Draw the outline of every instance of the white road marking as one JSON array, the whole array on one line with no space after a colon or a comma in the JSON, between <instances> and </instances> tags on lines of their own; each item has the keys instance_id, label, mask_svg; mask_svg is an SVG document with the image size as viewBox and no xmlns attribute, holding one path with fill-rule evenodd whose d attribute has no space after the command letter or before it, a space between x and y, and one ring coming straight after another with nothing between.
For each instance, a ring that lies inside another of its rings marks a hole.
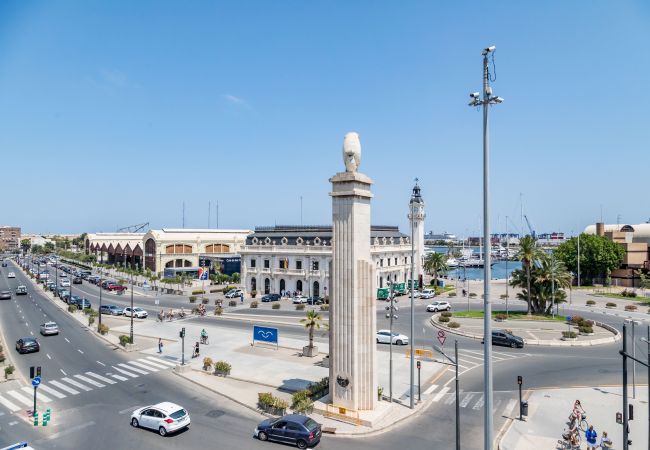
<instances>
[{"instance_id":1,"label":"white road marking","mask_svg":"<svg viewBox=\"0 0 650 450\"><path fill-rule=\"evenodd\" d=\"M432 385L423 392L424 395L428 395L434 391L438 386L436 385Z\"/></svg>"},{"instance_id":2,"label":"white road marking","mask_svg":"<svg viewBox=\"0 0 650 450\"><path fill-rule=\"evenodd\" d=\"M13 421L8 423L9 426L13 426L19 423L17 422L19 421Z\"/></svg>"},{"instance_id":3,"label":"white road marking","mask_svg":"<svg viewBox=\"0 0 650 450\"><path fill-rule=\"evenodd\" d=\"M42 390L49 394L54 396L60 399L62 398L66 398L67 396L43 384L40 384L38 390Z\"/></svg>"},{"instance_id":4,"label":"white road marking","mask_svg":"<svg viewBox=\"0 0 650 450\"><path fill-rule=\"evenodd\" d=\"M173 363L159 358L148 356L150 357L146 357L147 359L155 361L161 364L164 364L169 366L170 367L175 367L177 363Z\"/></svg>"},{"instance_id":5,"label":"white road marking","mask_svg":"<svg viewBox=\"0 0 650 450\"><path fill-rule=\"evenodd\" d=\"M86 423L66 428L66 429L59 432L53 434L47 437L48 440L52 440L62 436L82 429L91 426L95 425L95 421L91 421Z\"/></svg>"},{"instance_id":6,"label":"white road marking","mask_svg":"<svg viewBox=\"0 0 650 450\"><path fill-rule=\"evenodd\" d=\"M157 372L159 369L137 361L129 361L128 365L129 364L137 366L135 367L140 367L146 370L152 371L153 372Z\"/></svg>"},{"instance_id":7,"label":"white road marking","mask_svg":"<svg viewBox=\"0 0 650 450\"><path fill-rule=\"evenodd\" d=\"M103 363L99 361L95 361L102 366L106 367L104 366L107 366Z\"/></svg>"},{"instance_id":8,"label":"white road marking","mask_svg":"<svg viewBox=\"0 0 650 450\"><path fill-rule=\"evenodd\" d=\"M144 364L147 365L153 366L153 367L161 369L168 369L168 366L151 361L143 358L140 358L136 361L139 361Z\"/></svg>"},{"instance_id":9,"label":"white road marking","mask_svg":"<svg viewBox=\"0 0 650 450\"><path fill-rule=\"evenodd\" d=\"M84 354L84 353L81 349L77 349L79 353Z\"/></svg>"},{"instance_id":10,"label":"white road marking","mask_svg":"<svg viewBox=\"0 0 650 450\"><path fill-rule=\"evenodd\" d=\"M21 403L27 406L33 406L33 402L32 399L24 397L23 395L18 393L18 392L11 390L13 391L8 391L7 394L13 397Z\"/></svg>"},{"instance_id":11,"label":"white road marking","mask_svg":"<svg viewBox=\"0 0 650 450\"><path fill-rule=\"evenodd\" d=\"M493 351L492 353L500 356L513 359L518 357L518 355L513 355L501 352L497 352Z\"/></svg>"},{"instance_id":12,"label":"white road marking","mask_svg":"<svg viewBox=\"0 0 650 450\"><path fill-rule=\"evenodd\" d=\"M125 381L129 379L123 376L110 373L107 373L107 375L112 377L121 381Z\"/></svg>"},{"instance_id":13,"label":"white road marking","mask_svg":"<svg viewBox=\"0 0 650 450\"><path fill-rule=\"evenodd\" d=\"M66 385L55 380L49 382L49 384L53 385L60 389L69 393L73 395L76 395L80 392L67 386Z\"/></svg>"},{"instance_id":14,"label":"white road marking","mask_svg":"<svg viewBox=\"0 0 650 450\"><path fill-rule=\"evenodd\" d=\"M474 393L469 393L461 400L460 405L461 408L465 408L476 394Z\"/></svg>"},{"instance_id":15,"label":"white road marking","mask_svg":"<svg viewBox=\"0 0 650 450\"><path fill-rule=\"evenodd\" d=\"M438 402L450 389L449 387L443 387L436 395L433 399L432 401L434 402Z\"/></svg>"},{"instance_id":16,"label":"white road marking","mask_svg":"<svg viewBox=\"0 0 650 450\"><path fill-rule=\"evenodd\" d=\"M46 353L46 355L48 359L52 359L50 355Z\"/></svg>"},{"instance_id":17,"label":"white road marking","mask_svg":"<svg viewBox=\"0 0 650 450\"><path fill-rule=\"evenodd\" d=\"M117 364L121 367L123 367L129 370L131 370L137 373L144 374L148 374L148 372L140 369L123 363L122 363Z\"/></svg>"},{"instance_id":18,"label":"white road marking","mask_svg":"<svg viewBox=\"0 0 650 450\"><path fill-rule=\"evenodd\" d=\"M43 401L48 403L52 401L53 400L49 397L41 393L37 393L37 398ZM26 386L21 388L22 391L28 394L33 396L33 394L34 388L30 386Z\"/></svg>"},{"instance_id":19,"label":"white road marking","mask_svg":"<svg viewBox=\"0 0 650 450\"><path fill-rule=\"evenodd\" d=\"M517 403L515 399L510 399L512 400L509 400L506 406L503 411L503 413L502 415L506 417L510 417L509 416Z\"/></svg>"},{"instance_id":20,"label":"white road marking","mask_svg":"<svg viewBox=\"0 0 650 450\"><path fill-rule=\"evenodd\" d=\"M64 376L67 376L67 373L62 369L60 369L60 370Z\"/></svg>"},{"instance_id":21,"label":"white road marking","mask_svg":"<svg viewBox=\"0 0 650 450\"><path fill-rule=\"evenodd\" d=\"M136 377L140 376L127 371L114 366L112 366L112 368L121 373L133 378L138 378Z\"/></svg>"},{"instance_id":22,"label":"white road marking","mask_svg":"<svg viewBox=\"0 0 650 450\"><path fill-rule=\"evenodd\" d=\"M109 384L116 384L116 382L110 379L94 373L89 371L85 373L86 374Z\"/></svg>"},{"instance_id":23,"label":"white road marking","mask_svg":"<svg viewBox=\"0 0 650 450\"><path fill-rule=\"evenodd\" d=\"M483 357L474 356L472 355L460 352L459 353L459 359L470 358L475 359L481 362L483 361Z\"/></svg>"},{"instance_id":24,"label":"white road marking","mask_svg":"<svg viewBox=\"0 0 650 450\"><path fill-rule=\"evenodd\" d=\"M134 407L127 408L122 410L117 413L121 415L122 415L126 413L134 411L142 407L140 406L132 406Z\"/></svg>"},{"instance_id":25,"label":"white road marking","mask_svg":"<svg viewBox=\"0 0 650 450\"><path fill-rule=\"evenodd\" d=\"M64 340L69 343L71 342L68 340L69 339L64 337Z\"/></svg>"},{"instance_id":26,"label":"white road marking","mask_svg":"<svg viewBox=\"0 0 650 450\"><path fill-rule=\"evenodd\" d=\"M24 323L26 324L24 325L29 326L27 322Z\"/></svg>"},{"instance_id":27,"label":"white road marking","mask_svg":"<svg viewBox=\"0 0 650 450\"><path fill-rule=\"evenodd\" d=\"M473 407L472 409L475 410L477 410L483 407L484 403L484 395L481 395L481 396L477 402Z\"/></svg>"},{"instance_id":28,"label":"white road marking","mask_svg":"<svg viewBox=\"0 0 650 450\"><path fill-rule=\"evenodd\" d=\"M104 387L106 386L94 380L79 374L75 374L74 377L83 381L87 383L100 388Z\"/></svg>"},{"instance_id":29,"label":"white road marking","mask_svg":"<svg viewBox=\"0 0 650 450\"><path fill-rule=\"evenodd\" d=\"M20 408L10 401L1 396L0 397L0 403L12 412L17 412Z\"/></svg>"},{"instance_id":30,"label":"white road marking","mask_svg":"<svg viewBox=\"0 0 650 450\"><path fill-rule=\"evenodd\" d=\"M450 404L454 403L455 400L455 396L454 395L450 395L446 398L444 402L446 405L450 405ZM461 393L462 395L462 392Z\"/></svg>"},{"instance_id":31,"label":"white road marking","mask_svg":"<svg viewBox=\"0 0 650 450\"><path fill-rule=\"evenodd\" d=\"M33 331L30 331L30 333L33 337L34 334Z\"/></svg>"},{"instance_id":32,"label":"white road marking","mask_svg":"<svg viewBox=\"0 0 650 450\"><path fill-rule=\"evenodd\" d=\"M70 378L62 378L61 380L85 391L91 391L92 389Z\"/></svg>"}]
</instances>

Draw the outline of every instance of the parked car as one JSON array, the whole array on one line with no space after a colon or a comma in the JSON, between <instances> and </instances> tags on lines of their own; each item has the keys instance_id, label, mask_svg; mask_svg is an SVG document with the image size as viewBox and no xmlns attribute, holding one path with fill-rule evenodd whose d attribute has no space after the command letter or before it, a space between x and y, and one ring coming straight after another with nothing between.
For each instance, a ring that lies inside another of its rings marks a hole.
<instances>
[{"instance_id":1,"label":"parked car","mask_svg":"<svg viewBox=\"0 0 650 450\"><path fill-rule=\"evenodd\" d=\"M3 261L2 263L2 267L7 267L7 263Z\"/></svg>"},{"instance_id":2,"label":"parked car","mask_svg":"<svg viewBox=\"0 0 650 450\"><path fill-rule=\"evenodd\" d=\"M508 346L512 348L524 348L524 342L523 338L514 335L504 330L492 330L492 345L497 345ZM484 341L481 342L484 344Z\"/></svg>"},{"instance_id":3,"label":"parked car","mask_svg":"<svg viewBox=\"0 0 650 450\"><path fill-rule=\"evenodd\" d=\"M59 286L64 287L68 287L70 286L70 282L67 278L59 281Z\"/></svg>"},{"instance_id":4,"label":"parked car","mask_svg":"<svg viewBox=\"0 0 650 450\"><path fill-rule=\"evenodd\" d=\"M1 291L0 294L0 300L11 300L12 296L10 291Z\"/></svg>"},{"instance_id":5,"label":"parked car","mask_svg":"<svg viewBox=\"0 0 650 450\"><path fill-rule=\"evenodd\" d=\"M135 318L146 318L149 316L148 315L147 311L139 307L134 307L132 311L130 307L126 307L123 312L124 316L129 317L133 316Z\"/></svg>"},{"instance_id":6,"label":"parked car","mask_svg":"<svg viewBox=\"0 0 650 450\"><path fill-rule=\"evenodd\" d=\"M239 298L243 293L244 292L240 289L232 289L226 293L225 298Z\"/></svg>"},{"instance_id":7,"label":"parked car","mask_svg":"<svg viewBox=\"0 0 650 450\"><path fill-rule=\"evenodd\" d=\"M321 425L306 415L291 414L279 418L267 419L258 424L254 431L254 436L261 441L265 441L269 440L297 446L298 448L303 449L314 446L319 443L322 434Z\"/></svg>"},{"instance_id":8,"label":"parked car","mask_svg":"<svg viewBox=\"0 0 650 450\"><path fill-rule=\"evenodd\" d=\"M308 297L300 295L298 296L293 297L293 304L304 304L308 303Z\"/></svg>"},{"instance_id":9,"label":"parked car","mask_svg":"<svg viewBox=\"0 0 650 450\"><path fill-rule=\"evenodd\" d=\"M435 290L433 289L425 289L421 291L421 293L419 297L422 299L430 299L434 297L435 295Z\"/></svg>"},{"instance_id":10,"label":"parked car","mask_svg":"<svg viewBox=\"0 0 650 450\"><path fill-rule=\"evenodd\" d=\"M189 414L185 409L178 405L170 402L163 402L154 405L136 409L131 416L131 425L136 428L141 427L157 430L161 436L165 436L170 433L186 428L190 427L190 418Z\"/></svg>"},{"instance_id":11,"label":"parked car","mask_svg":"<svg viewBox=\"0 0 650 450\"><path fill-rule=\"evenodd\" d=\"M9 278L15 278L15 273L13 272L9 272L7 276Z\"/></svg>"},{"instance_id":12,"label":"parked car","mask_svg":"<svg viewBox=\"0 0 650 450\"><path fill-rule=\"evenodd\" d=\"M316 296L312 296L307 299L307 303L311 305L320 305L324 303L324 302L323 298Z\"/></svg>"},{"instance_id":13,"label":"parked car","mask_svg":"<svg viewBox=\"0 0 650 450\"><path fill-rule=\"evenodd\" d=\"M82 284L82 278L77 276L78 277L73 278L73 284Z\"/></svg>"},{"instance_id":14,"label":"parked car","mask_svg":"<svg viewBox=\"0 0 650 450\"><path fill-rule=\"evenodd\" d=\"M435 301L430 304L426 307L427 312L451 311L451 305L446 301L440 300L442 301Z\"/></svg>"},{"instance_id":15,"label":"parked car","mask_svg":"<svg viewBox=\"0 0 650 450\"><path fill-rule=\"evenodd\" d=\"M91 308L93 306L92 305L89 300L85 299L87 298L83 298L81 299L76 301L76 305L79 310L83 310L87 308Z\"/></svg>"},{"instance_id":16,"label":"parked car","mask_svg":"<svg viewBox=\"0 0 650 450\"><path fill-rule=\"evenodd\" d=\"M58 326L55 322L49 321L51 322L47 322L40 325L40 333L45 336L48 335L52 335L59 334L59 330Z\"/></svg>"},{"instance_id":17,"label":"parked car","mask_svg":"<svg viewBox=\"0 0 650 450\"><path fill-rule=\"evenodd\" d=\"M280 299L281 298L279 294L267 294L263 296L261 300L262 302L266 302L279 301Z\"/></svg>"},{"instance_id":18,"label":"parked car","mask_svg":"<svg viewBox=\"0 0 650 450\"><path fill-rule=\"evenodd\" d=\"M22 285L19 285L16 289L16 295L25 295L27 294L27 290L26 286Z\"/></svg>"},{"instance_id":19,"label":"parked car","mask_svg":"<svg viewBox=\"0 0 650 450\"><path fill-rule=\"evenodd\" d=\"M376 343L391 343L390 332L389 330L378 330L376 334ZM410 339L405 335L393 332L392 340L392 344L397 345L407 345Z\"/></svg>"},{"instance_id":20,"label":"parked car","mask_svg":"<svg viewBox=\"0 0 650 450\"><path fill-rule=\"evenodd\" d=\"M420 298L422 293L418 290L414 290L413 293L413 297L416 298ZM407 294L410 299L411 294L410 290Z\"/></svg>"},{"instance_id":21,"label":"parked car","mask_svg":"<svg viewBox=\"0 0 650 450\"><path fill-rule=\"evenodd\" d=\"M115 305L102 305L100 311L101 314L120 315L124 314L123 313L123 309Z\"/></svg>"},{"instance_id":22,"label":"parked car","mask_svg":"<svg viewBox=\"0 0 650 450\"><path fill-rule=\"evenodd\" d=\"M108 283L106 289L110 291L118 292L122 292L128 289L126 288L128 287L115 283Z\"/></svg>"},{"instance_id":23,"label":"parked car","mask_svg":"<svg viewBox=\"0 0 650 450\"><path fill-rule=\"evenodd\" d=\"M31 337L26 337L20 339L16 341L16 350L21 354L34 352L38 352L40 350L40 346L38 342L35 338Z\"/></svg>"},{"instance_id":24,"label":"parked car","mask_svg":"<svg viewBox=\"0 0 650 450\"><path fill-rule=\"evenodd\" d=\"M94 284L98 284L100 280L100 277L95 275L89 275L86 280Z\"/></svg>"},{"instance_id":25,"label":"parked car","mask_svg":"<svg viewBox=\"0 0 650 450\"><path fill-rule=\"evenodd\" d=\"M69 290L62 287L59 287L57 290L57 295L62 299L64 299L65 296L69 296L70 295Z\"/></svg>"}]
</instances>

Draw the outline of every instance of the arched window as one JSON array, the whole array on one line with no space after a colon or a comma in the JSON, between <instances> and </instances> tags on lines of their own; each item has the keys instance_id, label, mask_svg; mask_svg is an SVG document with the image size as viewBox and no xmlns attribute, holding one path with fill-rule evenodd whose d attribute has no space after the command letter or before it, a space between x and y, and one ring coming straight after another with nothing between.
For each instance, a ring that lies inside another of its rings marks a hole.
<instances>
[{"instance_id":1,"label":"arched window","mask_svg":"<svg viewBox=\"0 0 650 450\"><path fill-rule=\"evenodd\" d=\"M191 261L187 260L184 260L184 267L191 267L192 265Z\"/></svg>"},{"instance_id":2,"label":"arched window","mask_svg":"<svg viewBox=\"0 0 650 450\"><path fill-rule=\"evenodd\" d=\"M285 290L286 288L285 281L286 280L282 279L280 281L280 293L282 294Z\"/></svg>"},{"instance_id":3,"label":"arched window","mask_svg":"<svg viewBox=\"0 0 650 450\"><path fill-rule=\"evenodd\" d=\"M320 288L319 283L318 281L314 281L313 285L313 289L312 294L314 297L320 297Z\"/></svg>"},{"instance_id":4,"label":"arched window","mask_svg":"<svg viewBox=\"0 0 650 450\"><path fill-rule=\"evenodd\" d=\"M165 247L165 253L170 254L187 254L192 253L192 248L190 245L180 244L170 244Z\"/></svg>"},{"instance_id":5,"label":"arched window","mask_svg":"<svg viewBox=\"0 0 650 450\"><path fill-rule=\"evenodd\" d=\"M251 283L250 287L251 291L253 291L257 289L256 286L256 278L254 277L252 278L251 279Z\"/></svg>"},{"instance_id":6,"label":"arched window","mask_svg":"<svg viewBox=\"0 0 650 450\"><path fill-rule=\"evenodd\" d=\"M270 281L267 277L264 281L264 292L265 294L269 294L270 292Z\"/></svg>"},{"instance_id":7,"label":"arched window","mask_svg":"<svg viewBox=\"0 0 650 450\"><path fill-rule=\"evenodd\" d=\"M211 244L206 246L206 253L229 253L230 249L229 245L223 244Z\"/></svg>"},{"instance_id":8,"label":"arched window","mask_svg":"<svg viewBox=\"0 0 650 450\"><path fill-rule=\"evenodd\" d=\"M303 288L303 284L301 280L298 280L296 283L296 290L301 293L302 293Z\"/></svg>"},{"instance_id":9,"label":"arched window","mask_svg":"<svg viewBox=\"0 0 650 450\"><path fill-rule=\"evenodd\" d=\"M383 288L383 277L380 277L379 280L379 287L382 288Z\"/></svg>"}]
</instances>

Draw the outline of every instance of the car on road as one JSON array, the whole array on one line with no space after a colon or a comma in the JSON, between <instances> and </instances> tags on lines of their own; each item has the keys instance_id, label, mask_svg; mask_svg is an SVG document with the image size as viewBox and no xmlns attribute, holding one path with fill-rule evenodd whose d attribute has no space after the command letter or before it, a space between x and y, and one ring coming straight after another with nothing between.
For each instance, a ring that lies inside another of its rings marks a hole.
<instances>
[{"instance_id":1,"label":"car on road","mask_svg":"<svg viewBox=\"0 0 650 450\"><path fill-rule=\"evenodd\" d=\"M34 352L38 352L40 350L40 346L38 342L35 338L31 337L26 337L20 339L16 341L16 350L21 354Z\"/></svg>"},{"instance_id":2,"label":"car on road","mask_svg":"<svg viewBox=\"0 0 650 450\"><path fill-rule=\"evenodd\" d=\"M100 313L102 314L117 315L123 315L123 309L115 305L102 305L100 309Z\"/></svg>"},{"instance_id":3,"label":"car on road","mask_svg":"<svg viewBox=\"0 0 650 450\"><path fill-rule=\"evenodd\" d=\"M62 278L67 278L67 274L62 272L62 273L59 274L59 277Z\"/></svg>"},{"instance_id":4,"label":"car on road","mask_svg":"<svg viewBox=\"0 0 650 450\"><path fill-rule=\"evenodd\" d=\"M8 278L15 278L15 273L13 272L9 272L7 275Z\"/></svg>"},{"instance_id":5,"label":"car on road","mask_svg":"<svg viewBox=\"0 0 650 450\"><path fill-rule=\"evenodd\" d=\"M427 312L451 311L451 306L447 301L441 300L439 301L435 301L430 304L426 307Z\"/></svg>"},{"instance_id":6,"label":"car on road","mask_svg":"<svg viewBox=\"0 0 650 450\"><path fill-rule=\"evenodd\" d=\"M420 298L422 293L418 290L414 290L413 293L413 297L416 298ZM411 294L410 290L408 293L407 291L407 295L410 299Z\"/></svg>"},{"instance_id":7,"label":"car on road","mask_svg":"<svg viewBox=\"0 0 650 450\"><path fill-rule=\"evenodd\" d=\"M91 305L90 301L85 298L83 298L81 299L76 301L76 305L79 310L83 310L87 308L92 308L92 303Z\"/></svg>"},{"instance_id":8,"label":"car on road","mask_svg":"<svg viewBox=\"0 0 650 450\"><path fill-rule=\"evenodd\" d=\"M7 267L7 263L3 261L2 263L2 267Z\"/></svg>"},{"instance_id":9,"label":"car on road","mask_svg":"<svg viewBox=\"0 0 650 450\"><path fill-rule=\"evenodd\" d=\"M420 295L419 298L424 299L430 299L434 297L435 295L435 290L431 289L426 289L422 290Z\"/></svg>"},{"instance_id":10,"label":"car on road","mask_svg":"<svg viewBox=\"0 0 650 450\"><path fill-rule=\"evenodd\" d=\"M59 281L59 286L64 287L69 287L70 285L70 281L67 279L63 279Z\"/></svg>"},{"instance_id":11,"label":"car on road","mask_svg":"<svg viewBox=\"0 0 650 450\"><path fill-rule=\"evenodd\" d=\"M71 305L76 305L78 301L79 301L83 298L82 297L75 295L70 295L72 296L68 296L62 300Z\"/></svg>"},{"instance_id":12,"label":"car on road","mask_svg":"<svg viewBox=\"0 0 650 450\"><path fill-rule=\"evenodd\" d=\"M87 281L91 282L93 284L98 284L100 280L100 277L96 275L91 275L87 277Z\"/></svg>"},{"instance_id":13,"label":"car on road","mask_svg":"<svg viewBox=\"0 0 650 450\"><path fill-rule=\"evenodd\" d=\"M69 296L70 294L69 290L62 287L59 287L57 291L57 295L63 300L65 301L65 297Z\"/></svg>"},{"instance_id":14,"label":"car on road","mask_svg":"<svg viewBox=\"0 0 650 450\"><path fill-rule=\"evenodd\" d=\"M391 335L389 330L378 330L376 334L376 343L391 343L395 345L407 345L410 339L405 335L393 332L392 339L391 341Z\"/></svg>"},{"instance_id":15,"label":"car on road","mask_svg":"<svg viewBox=\"0 0 650 450\"><path fill-rule=\"evenodd\" d=\"M161 436L165 436L170 433L186 428L190 427L190 418L189 414L185 409L178 405L170 402L163 402L158 404L136 409L131 416L131 425L136 428L141 427L156 430Z\"/></svg>"},{"instance_id":16,"label":"car on road","mask_svg":"<svg viewBox=\"0 0 650 450\"><path fill-rule=\"evenodd\" d=\"M1 291L0 294L0 300L9 300L12 298L11 293L10 291Z\"/></svg>"},{"instance_id":17,"label":"car on road","mask_svg":"<svg viewBox=\"0 0 650 450\"><path fill-rule=\"evenodd\" d=\"M267 419L258 424L254 431L254 436L261 441L265 441L269 440L296 446L301 449L312 447L319 443L322 434L321 425L306 415L291 414L278 418Z\"/></svg>"},{"instance_id":18,"label":"car on road","mask_svg":"<svg viewBox=\"0 0 650 450\"><path fill-rule=\"evenodd\" d=\"M128 287L119 284L110 282L110 283L107 284L106 289L110 291L118 292L122 292L128 289L126 288Z\"/></svg>"},{"instance_id":19,"label":"car on road","mask_svg":"<svg viewBox=\"0 0 650 450\"><path fill-rule=\"evenodd\" d=\"M505 330L492 330L492 345L496 345L507 346L513 348L524 348L524 339ZM482 339L482 345L484 342Z\"/></svg>"},{"instance_id":20,"label":"car on road","mask_svg":"<svg viewBox=\"0 0 650 450\"><path fill-rule=\"evenodd\" d=\"M293 297L293 304L307 304L308 302L308 297L300 295Z\"/></svg>"},{"instance_id":21,"label":"car on road","mask_svg":"<svg viewBox=\"0 0 650 450\"><path fill-rule=\"evenodd\" d=\"M240 289L232 289L226 293L225 298L239 298L243 293L244 292Z\"/></svg>"},{"instance_id":22,"label":"car on road","mask_svg":"<svg viewBox=\"0 0 650 450\"><path fill-rule=\"evenodd\" d=\"M129 317L133 316L135 318L147 318L149 313L145 310L139 307L134 307L132 310L131 307L126 307L123 312L124 316Z\"/></svg>"},{"instance_id":23,"label":"car on road","mask_svg":"<svg viewBox=\"0 0 650 450\"><path fill-rule=\"evenodd\" d=\"M16 289L16 295L25 295L27 294L27 290L26 286L22 285L19 285Z\"/></svg>"},{"instance_id":24,"label":"car on road","mask_svg":"<svg viewBox=\"0 0 650 450\"><path fill-rule=\"evenodd\" d=\"M77 276L78 277L74 277L72 282L74 283L72 284L82 284L82 278Z\"/></svg>"},{"instance_id":25,"label":"car on road","mask_svg":"<svg viewBox=\"0 0 650 450\"><path fill-rule=\"evenodd\" d=\"M54 322L50 321L51 322L47 322L40 325L40 333L45 336L59 334L59 329L58 325Z\"/></svg>"},{"instance_id":26,"label":"car on road","mask_svg":"<svg viewBox=\"0 0 650 450\"><path fill-rule=\"evenodd\" d=\"M324 302L323 298L316 296L312 296L307 299L307 303L310 305L320 305L324 303Z\"/></svg>"},{"instance_id":27,"label":"car on road","mask_svg":"<svg viewBox=\"0 0 650 450\"><path fill-rule=\"evenodd\" d=\"M266 302L279 301L280 299L281 298L279 294L267 294L263 296L261 300L262 302Z\"/></svg>"}]
</instances>

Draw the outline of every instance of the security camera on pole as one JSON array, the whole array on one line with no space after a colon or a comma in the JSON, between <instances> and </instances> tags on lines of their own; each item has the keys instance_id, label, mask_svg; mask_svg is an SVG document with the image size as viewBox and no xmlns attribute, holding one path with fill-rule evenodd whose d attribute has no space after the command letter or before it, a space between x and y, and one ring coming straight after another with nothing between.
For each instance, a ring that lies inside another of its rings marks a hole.
<instances>
[{"instance_id":1,"label":"security camera on pole","mask_svg":"<svg viewBox=\"0 0 650 450\"><path fill-rule=\"evenodd\" d=\"M494 57L495 45L483 49L483 98L478 92L470 93L471 100L469 106L478 107L483 106L483 221L484 271L484 395L485 399L484 416L484 450L493 450L493 387L492 372L491 305L490 290L491 268L491 246L489 212L489 145L488 116L489 106L503 102L502 98L492 95L492 89L489 84L491 80L491 75L489 69L489 56L492 55L492 61L494 65Z\"/></svg>"}]
</instances>

